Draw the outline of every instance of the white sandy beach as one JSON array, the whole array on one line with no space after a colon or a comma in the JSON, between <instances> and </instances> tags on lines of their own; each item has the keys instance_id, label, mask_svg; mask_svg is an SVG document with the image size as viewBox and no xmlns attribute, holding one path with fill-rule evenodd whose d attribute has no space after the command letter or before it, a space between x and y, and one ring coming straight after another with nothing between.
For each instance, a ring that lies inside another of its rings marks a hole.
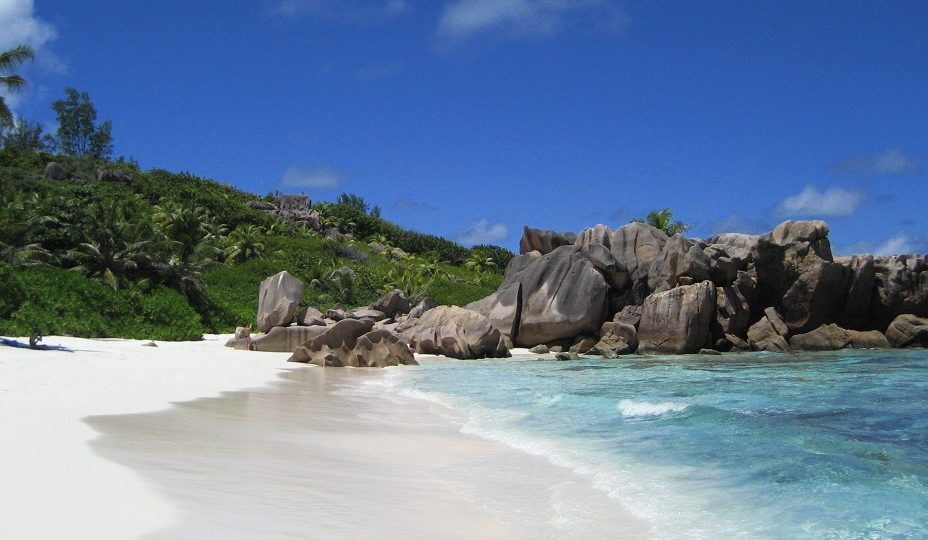
<instances>
[{"instance_id":1,"label":"white sandy beach","mask_svg":"<svg viewBox=\"0 0 928 540\"><path fill-rule=\"evenodd\" d=\"M647 529L607 497L595 494L584 481L544 460L477 437L460 434L459 428L421 403L404 403L338 390L382 375L380 370L323 369L286 363L287 354L235 351L222 346L227 336L209 336L202 342L166 343L144 348L141 341L46 337L45 344L63 346L73 352L0 347L0 514L0 536L7 538L139 538L367 537L473 538L582 537L592 533L630 539L644 536ZM222 400L178 407L171 405L243 389L265 389L241 411L232 411L232 420ZM295 440L261 440L264 427L278 421L299 421L306 418L306 433ZM140 457L144 453L182 461L190 455L189 468L200 474L193 488L189 477ZM290 395L273 390L287 371ZM111 417L155 411L163 413L133 417ZM298 397L304 410L292 411ZM288 445L298 452L286 455Z\"/></svg>"}]
</instances>

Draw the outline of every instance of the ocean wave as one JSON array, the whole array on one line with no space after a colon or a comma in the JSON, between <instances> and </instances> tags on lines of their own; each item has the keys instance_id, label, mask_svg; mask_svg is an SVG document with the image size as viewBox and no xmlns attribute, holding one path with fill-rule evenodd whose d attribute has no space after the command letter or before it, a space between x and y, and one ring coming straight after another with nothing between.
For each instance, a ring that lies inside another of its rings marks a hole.
<instances>
[{"instance_id":1,"label":"ocean wave","mask_svg":"<svg viewBox=\"0 0 928 540\"><path fill-rule=\"evenodd\" d=\"M653 403L623 399L618 403L617 408L624 417L658 416L671 412L681 412L687 408L689 404L674 402L667 402Z\"/></svg>"}]
</instances>

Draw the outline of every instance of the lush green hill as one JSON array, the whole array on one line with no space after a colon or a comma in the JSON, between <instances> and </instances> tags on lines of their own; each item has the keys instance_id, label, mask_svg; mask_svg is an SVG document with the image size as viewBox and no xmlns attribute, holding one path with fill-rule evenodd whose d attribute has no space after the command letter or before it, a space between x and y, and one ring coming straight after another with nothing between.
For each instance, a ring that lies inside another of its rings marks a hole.
<instances>
[{"instance_id":1,"label":"lush green hill","mask_svg":"<svg viewBox=\"0 0 928 540\"><path fill-rule=\"evenodd\" d=\"M491 245L467 249L441 237L405 230L366 211L366 206L322 203L312 207L319 212L322 229L335 229L350 237L327 238L320 232L282 220L245 204L260 197L211 180L160 170L140 171L133 163L100 161L6 149L0 155L0 335L25 335L36 329L46 333L93 337L130 337L160 339L190 339L206 332L225 332L254 319L259 281L281 270L287 270L306 283L305 303L327 308L339 303L349 307L369 304L389 289L398 288L414 299L428 297L447 304L464 304L495 291L511 252ZM59 163L58 180L44 178L47 163ZM354 277L331 277L334 271L344 267L352 268ZM372 240L388 248L381 254L367 246ZM97 180L101 165L110 179Z\"/></svg>"}]
</instances>

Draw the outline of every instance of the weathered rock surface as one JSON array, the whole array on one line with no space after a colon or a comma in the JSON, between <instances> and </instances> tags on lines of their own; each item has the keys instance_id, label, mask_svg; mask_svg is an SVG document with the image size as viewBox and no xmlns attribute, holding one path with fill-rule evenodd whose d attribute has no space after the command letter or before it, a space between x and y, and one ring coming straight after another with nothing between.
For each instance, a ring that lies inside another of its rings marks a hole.
<instances>
[{"instance_id":1,"label":"weathered rock surface","mask_svg":"<svg viewBox=\"0 0 928 540\"><path fill-rule=\"evenodd\" d=\"M511 263L503 282L495 294L466 306L489 318L496 329L510 336L515 344L526 347L581 335L592 335L598 331L607 314L609 285L597 266L603 267L601 260L595 264L585 257L591 251L572 245L559 247L546 255L537 258L524 256L523 262ZM603 255L603 251L598 250L597 255Z\"/></svg>"},{"instance_id":2,"label":"weathered rock surface","mask_svg":"<svg viewBox=\"0 0 928 540\"><path fill-rule=\"evenodd\" d=\"M506 357L510 356L502 335L490 322L488 318L475 311L455 306L439 306L427 312L419 319L409 319L396 330L407 339L414 349L422 353L443 355L460 359L474 359L490 357Z\"/></svg>"},{"instance_id":3,"label":"weathered rock surface","mask_svg":"<svg viewBox=\"0 0 928 540\"><path fill-rule=\"evenodd\" d=\"M844 329L835 324L827 324L809 332L792 336L789 340L789 349L801 351L829 351L847 348L889 348L890 344L882 333L875 331L857 331Z\"/></svg>"},{"instance_id":4,"label":"weathered rock surface","mask_svg":"<svg viewBox=\"0 0 928 540\"><path fill-rule=\"evenodd\" d=\"M620 311L616 313L612 322L628 324L637 329L640 322L642 310L642 306L630 305L631 306L626 306Z\"/></svg>"},{"instance_id":5,"label":"weathered rock surface","mask_svg":"<svg viewBox=\"0 0 928 540\"><path fill-rule=\"evenodd\" d=\"M395 318L396 316L409 313L410 309L410 303L401 290L394 289L372 305L371 309L382 312L388 318Z\"/></svg>"},{"instance_id":6,"label":"weathered rock surface","mask_svg":"<svg viewBox=\"0 0 928 540\"><path fill-rule=\"evenodd\" d=\"M285 271L283 271L262 281L260 287L257 317L258 328L264 333L276 326L288 326L293 320L297 307L303 296L304 286L302 282Z\"/></svg>"},{"instance_id":7,"label":"weathered rock surface","mask_svg":"<svg viewBox=\"0 0 928 540\"><path fill-rule=\"evenodd\" d=\"M847 288L848 270L844 265L833 261L828 234L828 226L822 221L787 221L776 227L773 232L761 236L756 244L754 258L759 291L765 304L774 306L792 333L802 333L837 320L841 313Z\"/></svg>"},{"instance_id":8,"label":"weathered rock surface","mask_svg":"<svg viewBox=\"0 0 928 540\"><path fill-rule=\"evenodd\" d=\"M648 296L643 303L641 321L638 328L639 352L646 353L668 353L673 354L694 353L709 345L711 336L710 325L715 320L716 310L716 289L710 281L704 281L698 284L683 286Z\"/></svg>"},{"instance_id":9,"label":"weathered rock surface","mask_svg":"<svg viewBox=\"0 0 928 540\"><path fill-rule=\"evenodd\" d=\"M412 318L420 318L425 313L433 308L438 306L437 302L430 298L426 298L421 301L409 311L408 316Z\"/></svg>"},{"instance_id":10,"label":"weathered rock surface","mask_svg":"<svg viewBox=\"0 0 928 540\"><path fill-rule=\"evenodd\" d=\"M549 253L558 247L566 245L572 245L576 241L577 235L571 232L559 232L548 230L535 229L525 226L523 230L523 235L520 241L520 254L524 254L533 251L537 251L543 255Z\"/></svg>"},{"instance_id":11,"label":"weathered rock surface","mask_svg":"<svg viewBox=\"0 0 928 540\"><path fill-rule=\"evenodd\" d=\"M574 342L568 350L569 352L573 352L581 354L587 354L593 349L597 342L597 339L589 336L578 336L574 341Z\"/></svg>"},{"instance_id":12,"label":"weathered rock surface","mask_svg":"<svg viewBox=\"0 0 928 540\"><path fill-rule=\"evenodd\" d=\"M789 347L786 338L789 332L788 327L773 307L769 307L764 312L764 316L758 321L750 327L747 333L748 343L756 350L775 352L785 352Z\"/></svg>"},{"instance_id":13,"label":"weathered rock surface","mask_svg":"<svg viewBox=\"0 0 928 540\"><path fill-rule=\"evenodd\" d=\"M600 339L593 347L602 355L608 357L616 355L631 354L637 350L639 343L637 332L634 326L620 322L612 322L608 321L602 324L600 335Z\"/></svg>"},{"instance_id":14,"label":"weathered rock surface","mask_svg":"<svg viewBox=\"0 0 928 540\"><path fill-rule=\"evenodd\" d=\"M60 164L56 162L50 162L45 165L44 178L52 180L67 180L69 175L66 169Z\"/></svg>"},{"instance_id":15,"label":"weathered rock surface","mask_svg":"<svg viewBox=\"0 0 928 540\"><path fill-rule=\"evenodd\" d=\"M326 324L324 314L317 308L310 306L298 313L297 318L297 324L303 326L325 326Z\"/></svg>"},{"instance_id":16,"label":"weathered rock surface","mask_svg":"<svg viewBox=\"0 0 928 540\"><path fill-rule=\"evenodd\" d=\"M361 367L384 367L402 365L419 365L409 347L392 332L385 330L374 330L358 338L353 352L347 360L346 365L355 365Z\"/></svg>"},{"instance_id":17,"label":"weathered rock surface","mask_svg":"<svg viewBox=\"0 0 928 540\"><path fill-rule=\"evenodd\" d=\"M890 324L886 331L886 337L893 347L899 348L914 347L928 347L928 318L923 318L908 314L897 316Z\"/></svg>"},{"instance_id":18,"label":"weathered rock surface","mask_svg":"<svg viewBox=\"0 0 928 540\"><path fill-rule=\"evenodd\" d=\"M686 239L681 234L677 234L666 241L661 251L653 261L648 273L648 282L649 290L653 292L660 292L674 288L680 284L680 277L689 277L693 283L705 281L710 279L710 261L703 249L698 243Z\"/></svg>"},{"instance_id":19,"label":"weathered rock surface","mask_svg":"<svg viewBox=\"0 0 928 540\"><path fill-rule=\"evenodd\" d=\"M97 181L104 182L111 182L130 183L133 179L133 175L128 171L115 167L101 165L96 168L96 175Z\"/></svg>"},{"instance_id":20,"label":"weathered rock surface","mask_svg":"<svg viewBox=\"0 0 928 540\"><path fill-rule=\"evenodd\" d=\"M902 314L910 314L924 318L928 317L928 255L900 255L874 258L874 266L876 289L870 317L873 325L879 329L884 328L898 316Z\"/></svg>"},{"instance_id":21,"label":"weathered rock surface","mask_svg":"<svg viewBox=\"0 0 928 540\"><path fill-rule=\"evenodd\" d=\"M237 339L233 338L226 343L227 346L239 349L268 352L292 352L307 340L316 337L326 330L326 326L291 326L289 327L275 327L265 334L252 335Z\"/></svg>"},{"instance_id":22,"label":"weathered rock surface","mask_svg":"<svg viewBox=\"0 0 928 540\"><path fill-rule=\"evenodd\" d=\"M326 328L316 336L307 340L295 349L292 356L287 360L291 362L312 363L325 366L344 366L357 342L358 338L372 330L373 324L369 321L365 321L353 319L344 319L333 326Z\"/></svg>"},{"instance_id":23,"label":"weathered rock surface","mask_svg":"<svg viewBox=\"0 0 928 540\"><path fill-rule=\"evenodd\" d=\"M548 354L549 350L547 346L543 344L539 344L541 345L536 345L536 346L529 349L529 353L530 352L534 354Z\"/></svg>"},{"instance_id":24,"label":"weathered rock surface","mask_svg":"<svg viewBox=\"0 0 928 540\"><path fill-rule=\"evenodd\" d=\"M631 303L640 305L649 292L649 271L654 261L660 254L668 239L664 232L646 224L636 222L627 224L614 230L610 236L608 247L618 262L624 266L629 273L631 284Z\"/></svg>"},{"instance_id":25,"label":"weathered rock surface","mask_svg":"<svg viewBox=\"0 0 928 540\"><path fill-rule=\"evenodd\" d=\"M381 321L388 318L383 312L375 309L363 309L353 310L351 313L347 314L347 318L360 319L370 319L375 322Z\"/></svg>"},{"instance_id":26,"label":"weathered rock surface","mask_svg":"<svg viewBox=\"0 0 928 540\"><path fill-rule=\"evenodd\" d=\"M738 288L731 286L717 287L717 307L716 320L720 334L731 334L744 337L748 329L750 318L750 309L747 301Z\"/></svg>"}]
</instances>

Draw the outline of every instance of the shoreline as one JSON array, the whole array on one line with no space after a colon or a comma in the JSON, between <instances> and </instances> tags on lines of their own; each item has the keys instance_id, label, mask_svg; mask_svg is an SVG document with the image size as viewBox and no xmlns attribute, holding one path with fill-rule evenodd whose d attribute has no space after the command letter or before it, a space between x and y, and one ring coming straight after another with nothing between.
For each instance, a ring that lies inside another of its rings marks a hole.
<instances>
[{"instance_id":1,"label":"shoreline","mask_svg":"<svg viewBox=\"0 0 928 540\"><path fill-rule=\"evenodd\" d=\"M80 530L79 536L102 538L135 538L160 529L178 519L177 510L132 471L104 459L94 453L88 444L100 435L82 420L93 415L128 414L169 409L173 403L216 395L229 390L265 387L276 381L280 372L299 368L286 364L278 353L251 353L247 356L221 346L227 336L208 335L198 342L157 342L158 347L143 347L144 340L107 339L101 340L47 335L44 344L63 347L60 351L0 346L0 430L5 436L0 449L0 486L0 521L4 534L12 538L50 538L71 536Z\"/></svg>"},{"instance_id":2,"label":"shoreline","mask_svg":"<svg viewBox=\"0 0 928 540\"><path fill-rule=\"evenodd\" d=\"M315 532L349 536L389 529L400 515L417 526L392 532L421 537L524 537L534 527L553 538L561 525L543 521L553 505L574 506L593 489L566 469L493 440L462 432L459 426L420 400L358 391L364 381L378 382L389 370L321 368L285 363L288 354L236 351L223 346L226 336L206 336L202 342L159 342L157 348L142 346L143 341L47 337L47 344L64 346L72 352L4 348L0 363L0 392L4 405L0 427L13 443L0 448L0 460L21 465L0 472L4 493L0 505L4 531L12 537L54 537L75 532L100 538L176 537L199 529L205 534L217 531L191 519L191 503L201 517L211 515L230 503L215 486L186 501L189 489L171 489L177 478L168 468L153 466L143 456L162 458L199 433L212 433L213 439L175 455L190 456L193 464L209 447L223 450L191 469L204 470L231 458L242 446L262 457L244 472L290 462L294 470L310 471L307 492L334 505L361 505L364 528L356 529L344 512L326 527L314 520ZM292 407L293 399L309 399L313 413L303 416L314 436L302 440L303 460L279 455L276 445L254 446ZM643 537L647 528L612 500L602 496L589 504L613 515L612 536ZM238 428L226 415L199 417L201 407L226 407L224 400L249 404L231 415L256 414L248 423L259 428L244 439L230 439ZM179 425L200 422L199 428L180 437L164 436L172 444L159 450L160 432L140 428L156 418ZM251 500L218 522L232 521L262 501ZM591 507L556 509L580 520L587 519ZM268 491L278 488L293 495L293 488L268 479ZM440 357L420 356L425 362L442 361ZM55 520L46 519L50 507L56 509ZM216 482L225 470L203 481ZM275 402L269 411L260 403Z\"/></svg>"}]
</instances>

